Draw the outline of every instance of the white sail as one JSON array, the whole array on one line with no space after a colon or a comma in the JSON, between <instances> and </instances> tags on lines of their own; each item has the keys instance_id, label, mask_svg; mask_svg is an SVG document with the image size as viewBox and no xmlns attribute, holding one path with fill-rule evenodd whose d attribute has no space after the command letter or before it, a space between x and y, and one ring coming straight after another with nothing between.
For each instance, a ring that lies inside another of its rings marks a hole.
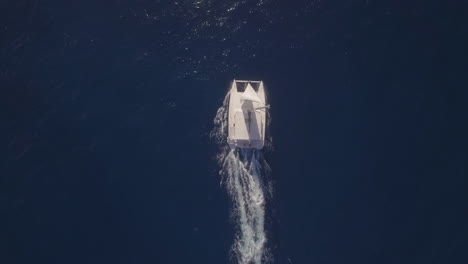
<instances>
[{"instance_id":1,"label":"white sail","mask_svg":"<svg viewBox=\"0 0 468 264\"><path fill-rule=\"evenodd\" d=\"M257 94L249 83L247 86L246 90L242 93L241 98L241 102L246 101L251 101L260 103L264 104L263 103Z\"/></svg>"}]
</instances>

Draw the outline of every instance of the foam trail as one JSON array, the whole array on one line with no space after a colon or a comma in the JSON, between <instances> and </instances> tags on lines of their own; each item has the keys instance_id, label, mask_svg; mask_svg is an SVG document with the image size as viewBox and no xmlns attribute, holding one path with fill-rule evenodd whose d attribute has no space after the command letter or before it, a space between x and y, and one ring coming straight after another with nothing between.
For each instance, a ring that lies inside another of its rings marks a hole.
<instances>
[{"instance_id":1,"label":"foam trail","mask_svg":"<svg viewBox=\"0 0 468 264\"><path fill-rule=\"evenodd\" d=\"M263 180L266 176L265 169L269 168L260 150L253 149L243 149L231 150L227 144L226 140L227 134L227 108L228 96L226 96L223 106L219 108L214 121L215 125L211 135L217 142L220 148L217 159L221 168L222 184L224 184L233 203L233 217L235 221L237 231L234 243L232 247L232 251L239 264L259 264L271 261L266 249L266 245L267 239L264 225L265 215L265 204L264 185Z\"/></svg>"}]
</instances>

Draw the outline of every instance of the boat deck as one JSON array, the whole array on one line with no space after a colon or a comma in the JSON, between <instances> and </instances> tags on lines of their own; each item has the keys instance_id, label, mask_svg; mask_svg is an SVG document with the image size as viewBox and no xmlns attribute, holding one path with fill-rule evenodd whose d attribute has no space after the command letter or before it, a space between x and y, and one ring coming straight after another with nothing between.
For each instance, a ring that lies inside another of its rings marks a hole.
<instances>
[{"instance_id":1,"label":"boat deck","mask_svg":"<svg viewBox=\"0 0 468 264\"><path fill-rule=\"evenodd\" d=\"M254 110L255 107L262 107L261 103L249 101L244 101L242 104L240 97L243 93L238 93L234 83L231 91L231 95L229 109L229 131L228 142L231 148L239 147L240 148L255 148L259 149L263 148L264 144L265 114L265 109ZM263 86L261 91L259 90L259 95L260 99L264 100Z\"/></svg>"}]
</instances>

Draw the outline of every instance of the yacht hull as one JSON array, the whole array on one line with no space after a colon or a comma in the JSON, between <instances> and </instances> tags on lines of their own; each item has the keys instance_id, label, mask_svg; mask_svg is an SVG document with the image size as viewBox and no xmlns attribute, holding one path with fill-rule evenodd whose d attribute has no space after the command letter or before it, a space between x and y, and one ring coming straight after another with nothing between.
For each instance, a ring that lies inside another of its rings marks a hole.
<instances>
[{"instance_id":1,"label":"yacht hull","mask_svg":"<svg viewBox=\"0 0 468 264\"><path fill-rule=\"evenodd\" d=\"M230 92L228 122L228 136L227 140L229 145L232 149L239 148L248 148L263 149L265 138L266 114L266 106L264 86L262 81L248 81L234 80L231 86Z\"/></svg>"}]
</instances>

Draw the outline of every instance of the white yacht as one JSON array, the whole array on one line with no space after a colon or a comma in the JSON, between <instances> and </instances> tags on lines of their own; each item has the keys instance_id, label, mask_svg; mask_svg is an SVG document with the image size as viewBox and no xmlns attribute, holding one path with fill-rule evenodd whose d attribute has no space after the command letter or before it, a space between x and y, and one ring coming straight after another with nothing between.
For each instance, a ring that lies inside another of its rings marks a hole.
<instances>
[{"instance_id":1,"label":"white yacht","mask_svg":"<svg viewBox=\"0 0 468 264\"><path fill-rule=\"evenodd\" d=\"M228 136L227 140L229 145L232 149L239 148L251 148L262 149L264 145L266 120L266 110L269 106L265 103L265 93L263 83L264 82L260 81L234 80L231 87L230 93L228 119Z\"/></svg>"}]
</instances>

